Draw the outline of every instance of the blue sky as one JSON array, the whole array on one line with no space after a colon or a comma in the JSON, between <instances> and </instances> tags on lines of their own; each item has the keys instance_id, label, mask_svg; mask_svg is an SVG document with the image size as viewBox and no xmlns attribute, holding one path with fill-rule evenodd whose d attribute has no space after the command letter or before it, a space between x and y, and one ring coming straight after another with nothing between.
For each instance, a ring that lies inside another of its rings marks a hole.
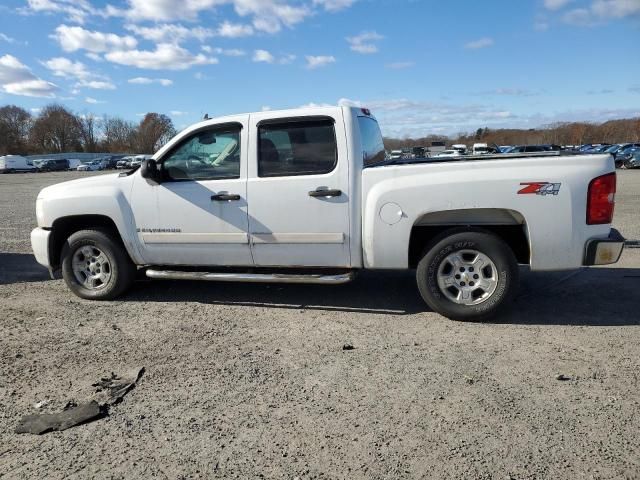
<instances>
[{"instance_id":1,"label":"blue sky","mask_svg":"<svg viewBox=\"0 0 640 480\"><path fill-rule=\"evenodd\" d=\"M601 121L612 118L640 116L640 0L488 0L484 1L378 0L113 0L107 3L94 0L5 0L0 8L0 104L16 104L33 111L55 100L80 113L117 115L134 121L149 110L169 114L179 129L200 119L205 112L212 116L251 111L337 103L346 101L369 106L379 118L385 135L413 136L474 130L479 127L533 127L564 120Z\"/></svg>"}]
</instances>

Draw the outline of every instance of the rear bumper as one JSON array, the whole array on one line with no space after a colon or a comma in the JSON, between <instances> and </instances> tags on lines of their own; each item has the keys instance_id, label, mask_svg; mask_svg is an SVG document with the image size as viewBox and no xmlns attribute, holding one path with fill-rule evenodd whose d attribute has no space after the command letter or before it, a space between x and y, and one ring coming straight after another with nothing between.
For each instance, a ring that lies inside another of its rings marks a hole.
<instances>
[{"instance_id":1,"label":"rear bumper","mask_svg":"<svg viewBox=\"0 0 640 480\"><path fill-rule=\"evenodd\" d=\"M33 252L37 262L51 270L49 255L49 238L52 231L39 228L35 228L31 233L31 243Z\"/></svg>"},{"instance_id":2,"label":"rear bumper","mask_svg":"<svg viewBox=\"0 0 640 480\"><path fill-rule=\"evenodd\" d=\"M619 259L624 248L625 240L617 229L611 229L608 238L589 239L585 246L585 254L583 264L585 266L606 265L616 263Z\"/></svg>"}]
</instances>

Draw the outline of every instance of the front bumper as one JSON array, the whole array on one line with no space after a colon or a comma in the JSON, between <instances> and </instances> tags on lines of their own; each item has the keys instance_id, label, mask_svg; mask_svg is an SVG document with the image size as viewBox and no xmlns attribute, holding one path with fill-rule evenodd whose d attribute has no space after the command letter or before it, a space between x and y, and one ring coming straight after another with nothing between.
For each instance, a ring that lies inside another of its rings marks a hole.
<instances>
[{"instance_id":1,"label":"front bumper","mask_svg":"<svg viewBox=\"0 0 640 480\"><path fill-rule=\"evenodd\" d=\"M46 230L42 228L35 228L31 233L31 243L33 252L37 262L42 265L51 270L49 255L49 239L51 232L50 230Z\"/></svg>"},{"instance_id":2,"label":"front bumper","mask_svg":"<svg viewBox=\"0 0 640 480\"><path fill-rule=\"evenodd\" d=\"M611 229L608 238L603 238L591 239L586 243L585 250L585 254L583 264L584 266L605 265L616 263L619 259L624 248L625 240L622 236L619 231L615 229Z\"/></svg>"}]
</instances>

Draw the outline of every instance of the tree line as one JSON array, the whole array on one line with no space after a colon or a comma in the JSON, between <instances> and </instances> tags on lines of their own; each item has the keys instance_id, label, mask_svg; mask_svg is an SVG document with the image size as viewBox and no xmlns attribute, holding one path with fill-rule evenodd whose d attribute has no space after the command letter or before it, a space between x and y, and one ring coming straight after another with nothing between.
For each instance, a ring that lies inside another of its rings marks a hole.
<instances>
[{"instance_id":1,"label":"tree line","mask_svg":"<svg viewBox=\"0 0 640 480\"><path fill-rule=\"evenodd\" d=\"M43 108L36 116L20 107L12 105L0 106L0 155L15 154L19 155L74 152L136 153L152 154L174 136L176 131L172 121L167 115L156 113L147 113L138 124L118 117L98 116L91 114L77 114L58 104L50 104ZM457 134L453 136L431 135L419 138L385 138L385 147L390 150L419 146L428 146L434 141L444 141L448 145L459 143L469 145L477 142L500 145L530 145L543 144L576 145L588 143L609 143L640 142L640 117L628 119L611 120L603 123L573 122L560 122L533 129L498 129L480 128L473 132Z\"/></svg>"},{"instance_id":2,"label":"tree line","mask_svg":"<svg viewBox=\"0 0 640 480\"><path fill-rule=\"evenodd\" d=\"M390 150L406 148L414 146L429 146L432 141L444 141L447 145L458 144L465 144L470 147L473 143L483 143L501 145L541 145L545 144L568 145L579 145L591 143L611 143L640 142L640 117L636 118L612 120L602 123L574 122L560 122L533 129L498 129L480 128L473 132L467 133L460 133L451 137L438 135L432 135L420 138L385 138L385 147Z\"/></svg>"},{"instance_id":3,"label":"tree line","mask_svg":"<svg viewBox=\"0 0 640 480\"><path fill-rule=\"evenodd\" d=\"M0 155L14 154L21 155L75 152L102 153L129 153L152 154L174 136L176 131L172 121L167 115L156 113L147 113L138 124L118 117L99 117L92 114L77 114L59 104L50 104L43 108L36 116L16 105L7 105L0 108Z\"/></svg>"}]
</instances>

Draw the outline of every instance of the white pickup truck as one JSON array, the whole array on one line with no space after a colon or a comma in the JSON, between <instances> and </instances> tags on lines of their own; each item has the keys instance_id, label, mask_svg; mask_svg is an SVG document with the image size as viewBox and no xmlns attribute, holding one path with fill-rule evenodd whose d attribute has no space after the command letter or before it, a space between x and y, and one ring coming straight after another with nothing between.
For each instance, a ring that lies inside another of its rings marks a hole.
<instances>
[{"instance_id":1,"label":"white pickup truck","mask_svg":"<svg viewBox=\"0 0 640 480\"><path fill-rule=\"evenodd\" d=\"M483 155L428 161L386 159L379 125L368 109L349 107L325 107L226 116L197 123L179 134L138 169L63 183L42 189L36 200L37 227L30 236L37 261L54 272L59 269L72 292L85 299L113 299L129 288L139 271L154 279L191 279L242 282L285 282L333 284L348 282L360 269L415 269L420 293L430 308L452 319L479 320L492 316L509 303L516 291L520 263L534 270L560 270L613 263L619 259L625 240L611 228L616 182L613 158L609 155Z\"/></svg>"}]
</instances>

